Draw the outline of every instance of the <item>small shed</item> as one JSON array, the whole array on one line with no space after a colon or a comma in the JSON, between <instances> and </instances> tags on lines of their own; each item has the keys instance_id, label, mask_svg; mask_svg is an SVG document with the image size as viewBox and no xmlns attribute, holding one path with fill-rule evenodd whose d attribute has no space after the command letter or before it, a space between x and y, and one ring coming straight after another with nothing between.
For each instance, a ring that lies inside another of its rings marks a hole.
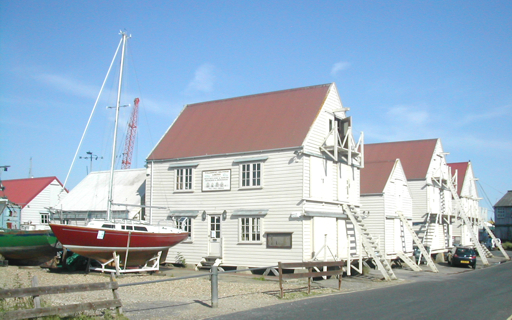
<instances>
[{"instance_id":1,"label":"small shed","mask_svg":"<svg viewBox=\"0 0 512 320\"><path fill-rule=\"evenodd\" d=\"M388 259L397 259L397 252L402 252L407 255L411 256L413 252L413 238L404 223L408 223L412 227L412 198L409 191L407 179L399 159L393 161L376 161L372 162L366 161L364 169L361 170L361 207L366 213L365 224L372 235L378 238L381 246L384 250ZM402 220L398 212L401 212L407 221ZM368 155L368 148L365 153Z\"/></svg>"},{"instance_id":2,"label":"small shed","mask_svg":"<svg viewBox=\"0 0 512 320\"><path fill-rule=\"evenodd\" d=\"M495 219L495 236L499 238L503 241L512 241L512 190L510 190L494 205Z\"/></svg>"},{"instance_id":3,"label":"small shed","mask_svg":"<svg viewBox=\"0 0 512 320\"><path fill-rule=\"evenodd\" d=\"M48 225L50 214L49 208L54 207L58 202L60 198L64 197L67 193L59 179L53 175L49 177L31 178L21 179L3 180L4 191L0 191L0 197L8 199L10 203L18 205L21 209L21 216L19 220L21 224L29 224L37 226L44 225ZM14 228L19 228L19 225Z\"/></svg>"},{"instance_id":4,"label":"small shed","mask_svg":"<svg viewBox=\"0 0 512 320\"><path fill-rule=\"evenodd\" d=\"M106 218L108 192L110 181L110 171L90 172L78 185L69 192L68 196L61 201L56 205L52 220L67 224L85 225L89 220L97 218ZM112 205L112 217L116 219L143 219L144 211L145 191L146 169L127 169L114 171L113 192L113 203L123 205Z\"/></svg>"},{"instance_id":5,"label":"small shed","mask_svg":"<svg viewBox=\"0 0 512 320\"><path fill-rule=\"evenodd\" d=\"M473 245L469 228L473 229L474 234L479 235L479 226L486 221L487 215L487 211L479 206L479 202L480 200L476 184L477 179L475 177L472 164L469 160L468 162L450 163L448 164L451 170L453 177L454 184L460 199L462 208L473 225L467 226L462 219L458 218L454 224L453 233L453 243L463 245ZM458 208L454 202L453 209Z\"/></svg>"},{"instance_id":6,"label":"small shed","mask_svg":"<svg viewBox=\"0 0 512 320\"><path fill-rule=\"evenodd\" d=\"M420 140L369 144L365 145L365 162L394 161L399 158L408 181L408 186L412 197L413 213L413 227L425 246L433 254L447 251L452 245L452 232L455 216L452 210L452 196L447 184L448 180L452 178L445 158L445 154L440 139Z\"/></svg>"}]
</instances>

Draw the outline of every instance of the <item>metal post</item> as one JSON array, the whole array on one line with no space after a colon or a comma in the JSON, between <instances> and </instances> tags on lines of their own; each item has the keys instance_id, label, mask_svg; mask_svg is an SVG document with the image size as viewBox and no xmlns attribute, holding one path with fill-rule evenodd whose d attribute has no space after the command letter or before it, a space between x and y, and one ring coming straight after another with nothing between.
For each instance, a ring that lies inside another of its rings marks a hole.
<instances>
[{"instance_id":1,"label":"metal post","mask_svg":"<svg viewBox=\"0 0 512 320\"><path fill-rule=\"evenodd\" d=\"M218 267L216 266L212 266L211 269L211 274L212 272L211 279L211 307L213 308L217 308L218 306Z\"/></svg>"}]
</instances>

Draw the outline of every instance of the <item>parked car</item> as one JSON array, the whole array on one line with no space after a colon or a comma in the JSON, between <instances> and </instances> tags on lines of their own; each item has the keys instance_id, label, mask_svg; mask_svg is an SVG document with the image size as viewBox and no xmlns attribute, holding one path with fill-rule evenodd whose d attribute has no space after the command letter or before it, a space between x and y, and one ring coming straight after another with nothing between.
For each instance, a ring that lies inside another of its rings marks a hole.
<instances>
[{"instance_id":1,"label":"parked car","mask_svg":"<svg viewBox=\"0 0 512 320\"><path fill-rule=\"evenodd\" d=\"M467 247L453 247L448 253L447 257L448 259L448 264L452 266L459 266L466 265L471 266L474 270L476 266L476 252L473 248Z\"/></svg>"}]
</instances>

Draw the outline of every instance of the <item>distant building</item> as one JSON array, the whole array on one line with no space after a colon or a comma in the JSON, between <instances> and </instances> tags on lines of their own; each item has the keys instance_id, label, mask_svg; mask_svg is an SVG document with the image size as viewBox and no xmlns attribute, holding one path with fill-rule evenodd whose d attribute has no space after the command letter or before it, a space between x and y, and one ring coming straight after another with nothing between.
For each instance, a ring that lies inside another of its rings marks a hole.
<instances>
[{"instance_id":1,"label":"distant building","mask_svg":"<svg viewBox=\"0 0 512 320\"><path fill-rule=\"evenodd\" d=\"M7 198L11 204L17 204L21 209L21 216L18 220L20 224L47 225L50 218L50 213L49 208L54 207L58 202L60 197L64 197L67 193L59 179L55 177L43 177L39 178L32 178L8 180L3 180L2 183L6 189L0 192L0 198ZM13 225L13 229L21 227Z\"/></svg>"},{"instance_id":2,"label":"distant building","mask_svg":"<svg viewBox=\"0 0 512 320\"><path fill-rule=\"evenodd\" d=\"M110 171L90 172L75 188L69 192L68 196L56 205L52 219L61 223L67 224L84 225L90 220L96 218L106 219L108 193L110 181ZM128 169L124 170L115 170L114 175L113 202L120 205L112 205L112 218L119 219L142 219L144 212L141 206L144 206L145 192L146 169Z\"/></svg>"},{"instance_id":3,"label":"distant building","mask_svg":"<svg viewBox=\"0 0 512 320\"><path fill-rule=\"evenodd\" d=\"M248 266L257 267L274 265L279 261L290 262L355 258L359 255L354 229L343 207L349 205L359 209L359 172L363 164L362 139L354 141L351 118L346 115L348 108L343 107L336 87L334 83L187 105L147 158L148 174L146 193L148 206L170 207L170 210L151 209L153 219L176 219L179 226L189 232L190 238L170 249L166 262L175 262L175 256L183 256L189 264L203 264L208 258L224 266Z\"/></svg>"},{"instance_id":4,"label":"distant building","mask_svg":"<svg viewBox=\"0 0 512 320\"><path fill-rule=\"evenodd\" d=\"M512 190L510 190L494 205L495 219L495 236L503 241L512 241Z\"/></svg>"}]
</instances>

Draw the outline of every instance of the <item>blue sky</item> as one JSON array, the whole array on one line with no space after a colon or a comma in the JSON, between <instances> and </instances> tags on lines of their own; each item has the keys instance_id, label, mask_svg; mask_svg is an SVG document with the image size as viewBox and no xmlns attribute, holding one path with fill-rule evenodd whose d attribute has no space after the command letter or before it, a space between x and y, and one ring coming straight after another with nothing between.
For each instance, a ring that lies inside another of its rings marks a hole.
<instances>
[{"instance_id":1,"label":"blue sky","mask_svg":"<svg viewBox=\"0 0 512 320\"><path fill-rule=\"evenodd\" d=\"M3 1L0 5L0 165L10 165L9 172L2 172L2 179L28 178L32 158L32 176L56 176L64 182L83 130L119 41L119 30L125 30L131 35L123 104L131 104L135 97L140 97L139 130L132 167L142 167L146 157L186 104L312 85L335 82L344 106L350 108L355 131L364 131L366 143L436 138L441 138L449 162L472 161L480 187L481 205L488 208L512 188L511 160L512 156L512 2L507 1L37 1ZM87 150L105 158L93 161L93 171L108 170L113 111L104 107L115 104L115 79L107 83L79 156L86 156ZM90 161L78 158L68 180L68 187L72 188L86 175ZM121 132L125 132L130 109L123 109Z\"/></svg>"}]
</instances>

